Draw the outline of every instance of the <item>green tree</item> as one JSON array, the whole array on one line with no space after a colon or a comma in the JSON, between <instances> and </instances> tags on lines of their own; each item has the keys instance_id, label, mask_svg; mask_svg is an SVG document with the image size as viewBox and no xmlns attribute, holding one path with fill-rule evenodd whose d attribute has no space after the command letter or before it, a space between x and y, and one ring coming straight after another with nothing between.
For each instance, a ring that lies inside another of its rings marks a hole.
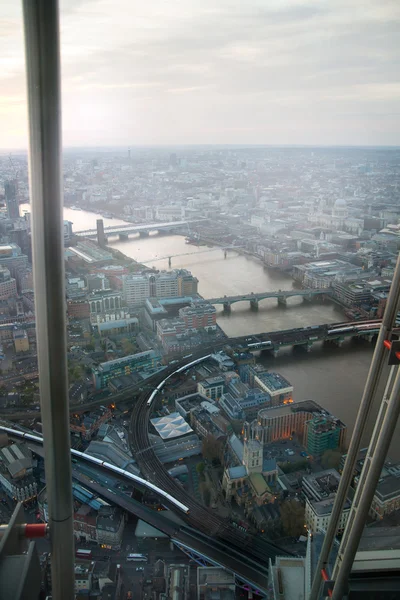
<instances>
[{"instance_id":1,"label":"green tree","mask_svg":"<svg viewBox=\"0 0 400 600\"><path fill-rule=\"evenodd\" d=\"M233 432L237 435L241 435L243 427L243 422L240 420L239 420L236 419L231 421L231 424Z\"/></svg>"},{"instance_id":2,"label":"green tree","mask_svg":"<svg viewBox=\"0 0 400 600\"><path fill-rule=\"evenodd\" d=\"M205 470L205 466L203 462L199 462L196 466L196 470L199 475L201 476L203 475Z\"/></svg>"},{"instance_id":3,"label":"green tree","mask_svg":"<svg viewBox=\"0 0 400 600\"><path fill-rule=\"evenodd\" d=\"M327 449L323 454L321 459L321 463L324 469L334 468L338 470L341 460L342 454L339 449Z\"/></svg>"},{"instance_id":4,"label":"green tree","mask_svg":"<svg viewBox=\"0 0 400 600\"><path fill-rule=\"evenodd\" d=\"M202 444L202 454L205 459L218 462L220 460L222 452L222 445L221 441L216 438L211 434L209 434L203 439Z\"/></svg>"},{"instance_id":5,"label":"green tree","mask_svg":"<svg viewBox=\"0 0 400 600\"><path fill-rule=\"evenodd\" d=\"M281 504L280 508L282 525L284 532L287 536L291 536L296 537L304 534L305 530L304 523L305 525L305 513L304 506L297 500L293 499L285 501Z\"/></svg>"}]
</instances>

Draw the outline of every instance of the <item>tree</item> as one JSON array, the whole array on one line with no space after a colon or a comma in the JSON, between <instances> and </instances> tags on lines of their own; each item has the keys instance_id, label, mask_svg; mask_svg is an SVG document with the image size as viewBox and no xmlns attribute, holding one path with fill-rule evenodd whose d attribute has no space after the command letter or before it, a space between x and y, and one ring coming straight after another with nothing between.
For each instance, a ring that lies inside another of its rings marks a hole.
<instances>
[{"instance_id":1,"label":"tree","mask_svg":"<svg viewBox=\"0 0 400 600\"><path fill-rule=\"evenodd\" d=\"M201 462L196 465L196 469L197 473L201 476L203 475L205 470L205 466L203 462Z\"/></svg>"},{"instance_id":2,"label":"tree","mask_svg":"<svg viewBox=\"0 0 400 600\"><path fill-rule=\"evenodd\" d=\"M202 453L203 457L207 460L220 462L220 458L222 453L222 445L221 441L216 438L211 434L209 434L203 439L202 444Z\"/></svg>"},{"instance_id":3,"label":"tree","mask_svg":"<svg viewBox=\"0 0 400 600\"><path fill-rule=\"evenodd\" d=\"M297 537L305 533L304 523L305 525L305 511L303 505L297 500L294 499L285 501L281 504L280 508L282 524L284 532L287 536Z\"/></svg>"},{"instance_id":4,"label":"tree","mask_svg":"<svg viewBox=\"0 0 400 600\"><path fill-rule=\"evenodd\" d=\"M327 449L323 454L321 459L321 463L324 469L334 468L337 469L339 468L342 455L339 449Z\"/></svg>"},{"instance_id":5,"label":"tree","mask_svg":"<svg viewBox=\"0 0 400 600\"><path fill-rule=\"evenodd\" d=\"M135 350L135 346L133 344L129 339L125 338L123 338L121 342L122 347L124 354L128 356L129 355L133 354Z\"/></svg>"},{"instance_id":6,"label":"tree","mask_svg":"<svg viewBox=\"0 0 400 600\"><path fill-rule=\"evenodd\" d=\"M231 424L233 432L237 435L241 435L243 427L243 422L240 420L239 420L236 419L231 421Z\"/></svg>"}]
</instances>

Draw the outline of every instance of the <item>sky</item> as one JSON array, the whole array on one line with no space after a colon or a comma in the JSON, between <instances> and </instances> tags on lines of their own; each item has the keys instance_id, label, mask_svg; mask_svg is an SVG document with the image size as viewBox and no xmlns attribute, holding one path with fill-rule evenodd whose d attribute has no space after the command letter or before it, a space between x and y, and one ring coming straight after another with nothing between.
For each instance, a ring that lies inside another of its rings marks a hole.
<instances>
[{"instance_id":1,"label":"sky","mask_svg":"<svg viewBox=\"0 0 400 600\"><path fill-rule=\"evenodd\" d=\"M112 146L206 144L390 145L400 145L400 0L142 0L60 0L63 119L63 146ZM1 0L0 5L0 148L27 148L27 129L24 48L21 4L20 0Z\"/></svg>"}]
</instances>

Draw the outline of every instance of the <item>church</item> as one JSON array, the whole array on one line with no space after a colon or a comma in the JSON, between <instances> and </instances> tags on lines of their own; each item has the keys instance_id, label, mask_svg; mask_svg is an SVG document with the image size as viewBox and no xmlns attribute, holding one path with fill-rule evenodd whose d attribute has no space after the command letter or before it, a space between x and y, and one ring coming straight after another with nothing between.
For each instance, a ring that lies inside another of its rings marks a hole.
<instances>
[{"instance_id":1,"label":"church","mask_svg":"<svg viewBox=\"0 0 400 600\"><path fill-rule=\"evenodd\" d=\"M238 463L241 458L242 464L225 469L222 482L222 488L228 501L235 500L238 505L250 509L254 504L260 506L265 503L274 502L277 493L278 475L276 459L264 459L264 429L260 426L255 428L250 437L250 424L245 422L244 427L245 435L243 443L236 439Z\"/></svg>"}]
</instances>

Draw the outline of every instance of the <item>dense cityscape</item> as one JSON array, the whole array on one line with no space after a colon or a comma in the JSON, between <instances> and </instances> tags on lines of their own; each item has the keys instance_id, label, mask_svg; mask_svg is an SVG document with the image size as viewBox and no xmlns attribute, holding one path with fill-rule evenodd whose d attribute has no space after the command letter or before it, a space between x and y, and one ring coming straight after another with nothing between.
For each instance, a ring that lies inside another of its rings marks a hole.
<instances>
[{"instance_id":1,"label":"dense cityscape","mask_svg":"<svg viewBox=\"0 0 400 600\"><path fill-rule=\"evenodd\" d=\"M357 407L360 398L333 399L328 407L316 396L305 395L280 366L288 360L301 363L307 379L318 356L345 356L351 373L353 355L361 350L366 369L385 308L400 245L399 150L241 147L195 147L191 148L66 151L64 157L64 207L65 310L67 316L70 425L73 476L76 598L146 599L275 598L306 598L308 564L316 565L320 544L329 520L354 423L341 406L347 402ZM1 445L0 458L1 516L8 522L18 500L24 504L27 523L46 523L48 519L37 355L27 156L15 153L0 156L0 291ZM360 549L369 550L396 538L400 514L400 464L397 456L387 459L376 490ZM40 578L44 597L51 594L49 543L40 539ZM260 275L249 283L239 271L235 285L224 282L234 260L244 261ZM339 537L344 531L366 450L362 450L340 523ZM207 288L201 274L212 268L215 284ZM246 558L237 559L244 547Z\"/></svg>"}]
</instances>

